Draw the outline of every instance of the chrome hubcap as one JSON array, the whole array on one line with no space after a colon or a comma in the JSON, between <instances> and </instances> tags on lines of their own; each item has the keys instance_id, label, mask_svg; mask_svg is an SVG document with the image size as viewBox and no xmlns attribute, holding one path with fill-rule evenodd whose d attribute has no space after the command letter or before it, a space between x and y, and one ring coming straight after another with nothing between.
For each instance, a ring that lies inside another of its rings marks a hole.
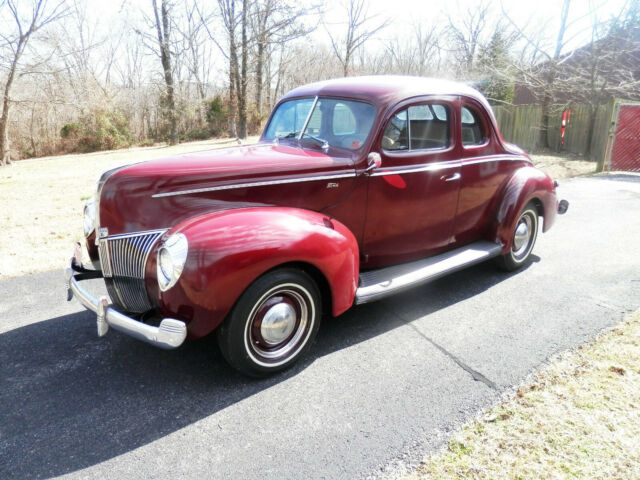
<instances>
[{"instance_id":1,"label":"chrome hubcap","mask_svg":"<svg viewBox=\"0 0 640 480\"><path fill-rule=\"evenodd\" d=\"M285 284L274 288L265 294L256 304L250 313L245 332L246 345L249 353L258 364L272 366L283 363L302 348L307 340L312 327L315 313L310 295L307 291L298 285L290 284Z\"/></svg>"},{"instance_id":2,"label":"chrome hubcap","mask_svg":"<svg viewBox=\"0 0 640 480\"><path fill-rule=\"evenodd\" d=\"M278 303L270 308L264 315L261 323L260 332L264 342L270 345L275 345L287 339L294 330L296 322L296 313L293 307L286 303Z\"/></svg>"},{"instance_id":3,"label":"chrome hubcap","mask_svg":"<svg viewBox=\"0 0 640 480\"><path fill-rule=\"evenodd\" d=\"M515 230L513 241L513 254L517 257L525 253L529 245L533 229L533 221L529 215L526 214L521 217Z\"/></svg>"}]
</instances>

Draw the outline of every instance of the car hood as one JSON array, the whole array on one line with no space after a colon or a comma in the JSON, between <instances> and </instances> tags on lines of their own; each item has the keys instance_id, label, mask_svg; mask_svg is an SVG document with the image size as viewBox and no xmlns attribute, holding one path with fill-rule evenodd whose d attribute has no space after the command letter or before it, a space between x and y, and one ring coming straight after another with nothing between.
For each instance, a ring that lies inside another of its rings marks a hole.
<instances>
[{"instance_id":1,"label":"car hood","mask_svg":"<svg viewBox=\"0 0 640 480\"><path fill-rule=\"evenodd\" d=\"M286 183L319 176L331 176L354 171L352 158L284 145L261 144L256 145L198 152L140 163L116 170L104 180L100 195L100 226L107 226L110 234L161 228L173 225L182 218L205 212L264 204L279 204L273 199L247 199L230 201L224 194L229 190L264 183ZM283 205L287 203L288 198L282 198Z\"/></svg>"},{"instance_id":2,"label":"car hood","mask_svg":"<svg viewBox=\"0 0 640 480\"><path fill-rule=\"evenodd\" d=\"M108 181L117 181L119 188L136 189L144 188L148 192L154 194L164 194L178 191L183 188L206 188L239 181L249 181L292 173L299 175L310 174L344 168L344 162L321 152L283 145L270 145L249 146L199 152L155 160L133 165L117 171Z\"/></svg>"}]
</instances>

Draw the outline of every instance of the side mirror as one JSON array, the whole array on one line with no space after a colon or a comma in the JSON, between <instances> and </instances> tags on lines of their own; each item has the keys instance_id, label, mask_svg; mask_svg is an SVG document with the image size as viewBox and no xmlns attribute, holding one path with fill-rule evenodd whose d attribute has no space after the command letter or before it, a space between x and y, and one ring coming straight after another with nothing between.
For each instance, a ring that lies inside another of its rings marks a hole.
<instances>
[{"instance_id":1,"label":"side mirror","mask_svg":"<svg viewBox=\"0 0 640 480\"><path fill-rule=\"evenodd\" d=\"M364 172L366 174L370 174L375 170L381 166L381 157L379 153L375 152L370 152L367 158L367 167Z\"/></svg>"}]
</instances>

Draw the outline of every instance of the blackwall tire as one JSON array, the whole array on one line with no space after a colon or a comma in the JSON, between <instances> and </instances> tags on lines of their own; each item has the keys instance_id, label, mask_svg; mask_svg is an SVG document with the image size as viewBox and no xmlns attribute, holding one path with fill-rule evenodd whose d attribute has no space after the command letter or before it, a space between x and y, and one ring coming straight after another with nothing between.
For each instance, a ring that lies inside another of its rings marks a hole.
<instances>
[{"instance_id":1,"label":"blackwall tire","mask_svg":"<svg viewBox=\"0 0 640 480\"><path fill-rule=\"evenodd\" d=\"M526 265L530 260L531 254L537 238L539 216L536 207L533 203L529 203L521 211L512 234L512 247L508 253L496 258L496 262L500 268L506 271L514 271Z\"/></svg>"},{"instance_id":2,"label":"blackwall tire","mask_svg":"<svg viewBox=\"0 0 640 480\"><path fill-rule=\"evenodd\" d=\"M284 268L267 273L252 283L241 296L228 317L217 331L218 344L224 357L230 365L245 375L256 377L266 376L288 368L307 352L313 341L319 328L322 314L319 290L312 278L300 269Z\"/></svg>"}]
</instances>

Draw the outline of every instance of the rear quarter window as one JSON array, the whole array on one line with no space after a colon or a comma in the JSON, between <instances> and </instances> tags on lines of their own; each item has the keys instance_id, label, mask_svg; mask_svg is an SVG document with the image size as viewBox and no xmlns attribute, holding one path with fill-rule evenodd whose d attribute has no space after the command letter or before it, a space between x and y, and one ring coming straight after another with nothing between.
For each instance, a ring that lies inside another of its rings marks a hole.
<instances>
[{"instance_id":1,"label":"rear quarter window","mask_svg":"<svg viewBox=\"0 0 640 480\"><path fill-rule=\"evenodd\" d=\"M474 109L466 107L462 107L461 112L462 134L462 142L463 146L483 145L488 140L482 123L480 119L480 116Z\"/></svg>"}]
</instances>

